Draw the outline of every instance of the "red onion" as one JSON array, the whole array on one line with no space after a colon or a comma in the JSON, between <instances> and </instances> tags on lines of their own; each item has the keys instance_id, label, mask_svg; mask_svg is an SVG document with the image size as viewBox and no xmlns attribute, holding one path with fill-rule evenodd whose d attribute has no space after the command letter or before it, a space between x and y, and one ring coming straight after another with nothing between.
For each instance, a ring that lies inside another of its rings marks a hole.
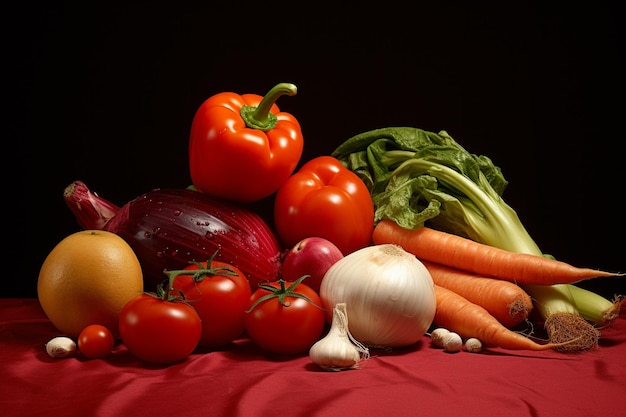
<instances>
[{"instance_id":1,"label":"red onion","mask_svg":"<svg viewBox=\"0 0 626 417\"><path fill-rule=\"evenodd\" d=\"M253 290L261 280L277 280L282 258L282 251L274 232L257 213L244 207L217 199L196 191L185 189L154 189L119 207L91 192L83 182L75 181L65 189L64 199L81 227L88 229L102 229L118 234L133 248L143 268L145 287L150 290L165 280L164 269L182 269L191 261L206 261L218 250L215 260L228 263L240 269L247 277Z\"/></svg>"}]
</instances>

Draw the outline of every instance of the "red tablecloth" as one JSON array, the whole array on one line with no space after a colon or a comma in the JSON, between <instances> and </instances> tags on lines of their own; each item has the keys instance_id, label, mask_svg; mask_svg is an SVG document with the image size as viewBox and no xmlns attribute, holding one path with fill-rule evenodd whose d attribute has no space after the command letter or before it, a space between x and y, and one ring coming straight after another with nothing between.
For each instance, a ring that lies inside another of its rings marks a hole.
<instances>
[{"instance_id":1,"label":"red tablecloth","mask_svg":"<svg viewBox=\"0 0 626 417\"><path fill-rule=\"evenodd\" d=\"M198 351L182 363L165 367L149 366L137 360L120 344L107 359L88 360L79 356L63 359L51 359L45 352L44 344L58 333L44 315L36 299L0 299L0 377L3 383L0 398L0 416L64 416L233 416L395 416L531 416L536 417L626 415L626 317L618 318L611 327L603 330L599 349L580 354L565 354L552 351L543 352L488 350L478 354L463 352L450 354L431 347L427 336L410 348L390 352L374 351L362 369L339 372L323 372L312 364L307 356L282 357L265 353L244 338L219 351Z\"/></svg>"}]
</instances>

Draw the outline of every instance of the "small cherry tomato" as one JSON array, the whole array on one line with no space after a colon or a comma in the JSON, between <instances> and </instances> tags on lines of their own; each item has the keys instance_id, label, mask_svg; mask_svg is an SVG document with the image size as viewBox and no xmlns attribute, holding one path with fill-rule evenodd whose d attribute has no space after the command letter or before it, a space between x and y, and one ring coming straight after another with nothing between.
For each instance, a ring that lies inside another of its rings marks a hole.
<instances>
[{"instance_id":1,"label":"small cherry tomato","mask_svg":"<svg viewBox=\"0 0 626 417\"><path fill-rule=\"evenodd\" d=\"M280 354L299 354L307 352L314 343L320 338L325 326L325 313L319 296L313 289L300 282L305 278L301 278L293 282L287 282L281 279L274 282L260 284L258 289L250 296L249 308L245 317L246 330L252 342L268 352Z\"/></svg>"},{"instance_id":2,"label":"small cherry tomato","mask_svg":"<svg viewBox=\"0 0 626 417\"><path fill-rule=\"evenodd\" d=\"M100 358L104 358L110 354L114 346L115 340L110 330L104 326L96 324L92 324L87 326L79 333L77 345L80 353L86 357L91 359Z\"/></svg>"}]
</instances>

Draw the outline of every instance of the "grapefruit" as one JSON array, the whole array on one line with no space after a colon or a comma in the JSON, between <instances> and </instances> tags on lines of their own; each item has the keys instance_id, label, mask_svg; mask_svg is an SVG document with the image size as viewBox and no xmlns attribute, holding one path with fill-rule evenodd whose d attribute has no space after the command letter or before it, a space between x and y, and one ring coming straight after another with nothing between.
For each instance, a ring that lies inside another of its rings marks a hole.
<instances>
[{"instance_id":1,"label":"grapefruit","mask_svg":"<svg viewBox=\"0 0 626 417\"><path fill-rule=\"evenodd\" d=\"M101 230L83 230L69 235L59 242L47 256L43 263L38 277L37 290L38 299L43 310L48 318L57 329L66 335L76 339L85 327L92 324L97 324L107 327L115 337L119 337L118 322L120 313L124 305L131 299L143 291L143 276L140 263L132 248L119 236L113 233Z\"/></svg>"}]
</instances>

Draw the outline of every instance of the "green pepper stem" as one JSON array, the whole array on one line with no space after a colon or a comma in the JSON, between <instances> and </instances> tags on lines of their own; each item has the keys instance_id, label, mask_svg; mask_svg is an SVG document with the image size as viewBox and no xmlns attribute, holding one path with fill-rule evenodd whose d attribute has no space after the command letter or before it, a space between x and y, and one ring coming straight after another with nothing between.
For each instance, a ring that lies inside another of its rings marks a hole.
<instances>
[{"instance_id":1,"label":"green pepper stem","mask_svg":"<svg viewBox=\"0 0 626 417\"><path fill-rule=\"evenodd\" d=\"M271 107L274 105L278 98L284 95L293 96L297 93L297 88L294 84L288 83L279 83L270 90L263 98L257 107L251 106L243 106L240 113L245 122L248 127L265 131L273 129L277 122L277 117L270 112Z\"/></svg>"}]
</instances>

